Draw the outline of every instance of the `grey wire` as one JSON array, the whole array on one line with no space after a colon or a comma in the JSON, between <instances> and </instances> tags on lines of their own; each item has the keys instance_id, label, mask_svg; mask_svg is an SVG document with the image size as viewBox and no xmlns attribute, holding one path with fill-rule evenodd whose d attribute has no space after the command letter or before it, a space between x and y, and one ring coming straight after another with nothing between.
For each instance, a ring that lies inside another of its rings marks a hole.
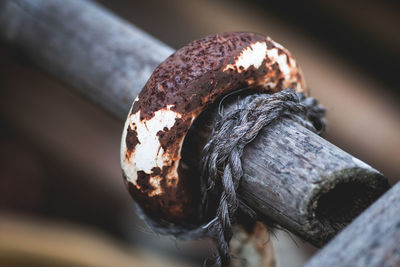
<instances>
[{"instance_id":1,"label":"grey wire","mask_svg":"<svg viewBox=\"0 0 400 267\"><path fill-rule=\"evenodd\" d=\"M245 146L254 140L262 129L284 117L288 117L298 122L305 127L319 134L325 130L325 123L323 119L326 110L313 98L306 97L301 93L297 93L291 89L287 89L273 94L257 94L246 96L236 105L236 109L221 115L214 128L210 138L204 148L202 156L202 175L201 184L203 209L206 213L213 209L209 202L218 201L216 209L211 211L215 216L209 223L203 226L215 240L217 249L213 258L206 260L205 265L220 266L229 266L231 258L229 250L229 242L233 236L232 226L237 220L236 215L240 212L248 215L249 220L256 220L255 212L239 200L236 192L243 173L241 161L241 157ZM219 112L222 113L221 102Z\"/></svg>"}]
</instances>

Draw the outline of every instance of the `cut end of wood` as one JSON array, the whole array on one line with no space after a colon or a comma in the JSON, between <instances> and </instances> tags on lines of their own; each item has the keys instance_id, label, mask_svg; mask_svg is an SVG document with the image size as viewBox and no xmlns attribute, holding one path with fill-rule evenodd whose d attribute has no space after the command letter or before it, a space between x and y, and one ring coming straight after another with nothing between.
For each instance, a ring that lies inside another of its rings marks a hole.
<instances>
[{"instance_id":1,"label":"cut end of wood","mask_svg":"<svg viewBox=\"0 0 400 267\"><path fill-rule=\"evenodd\" d=\"M367 208L384 193L389 189L389 185L386 179L377 171L371 168L365 168L362 167L346 169L335 172L325 179L326 182L317 186L309 203L309 210L310 218L309 219L311 227L324 236L317 241L311 242L318 246L322 246L325 242L329 241L332 237L346 226L362 212Z\"/></svg>"}]
</instances>

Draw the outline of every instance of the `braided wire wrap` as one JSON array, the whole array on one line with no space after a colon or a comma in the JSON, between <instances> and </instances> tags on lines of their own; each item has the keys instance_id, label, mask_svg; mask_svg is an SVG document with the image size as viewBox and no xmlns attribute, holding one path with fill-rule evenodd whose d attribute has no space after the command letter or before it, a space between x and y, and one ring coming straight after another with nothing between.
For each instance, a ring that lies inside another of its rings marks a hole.
<instances>
[{"instance_id":1,"label":"braided wire wrap","mask_svg":"<svg viewBox=\"0 0 400 267\"><path fill-rule=\"evenodd\" d=\"M214 212L215 216L207 225L203 226L215 240L217 249L213 258L206 261L205 265L220 266L229 266L231 258L229 250L229 242L233 236L232 225L237 222L236 216L239 212L247 215L249 220L257 220L255 213L239 199L236 192L243 174L241 159L245 146L254 140L262 129L284 118L291 118L313 132L320 134L325 130L325 123L323 119L326 110L313 98L307 97L302 93L297 93L291 89L286 89L273 94L255 94L247 96L237 102L235 109L226 113L220 112L220 117L216 123L212 134L202 152L202 174L201 185L203 210L209 211L210 201L217 201L218 205Z\"/></svg>"}]
</instances>

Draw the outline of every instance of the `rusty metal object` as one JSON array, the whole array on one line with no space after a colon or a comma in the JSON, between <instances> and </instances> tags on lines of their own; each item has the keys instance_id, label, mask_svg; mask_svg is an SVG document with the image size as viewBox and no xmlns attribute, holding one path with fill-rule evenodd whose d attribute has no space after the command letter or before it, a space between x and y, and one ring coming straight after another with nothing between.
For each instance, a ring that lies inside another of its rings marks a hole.
<instances>
[{"instance_id":1,"label":"rusty metal object","mask_svg":"<svg viewBox=\"0 0 400 267\"><path fill-rule=\"evenodd\" d=\"M121 145L121 162L126 184L133 198L150 217L171 222L185 221L197 210L196 189L194 185L198 184L198 179L181 160L181 150L186 135L191 125L204 109L228 93L243 88L256 92L264 92L273 93L289 87L299 92L305 92L305 86L301 71L289 51L269 38L258 34L241 32L243 33L226 33L209 36L193 42L178 50L157 67L141 92L135 100L125 124Z\"/></svg>"},{"instance_id":2,"label":"rusty metal object","mask_svg":"<svg viewBox=\"0 0 400 267\"><path fill-rule=\"evenodd\" d=\"M262 222L257 222L250 231L245 229L242 225L235 225L233 229L234 233L232 240L230 242L230 251L232 255L235 255L230 265L232 267L277 267L274 249L267 227Z\"/></svg>"},{"instance_id":3,"label":"rusty metal object","mask_svg":"<svg viewBox=\"0 0 400 267\"><path fill-rule=\"evenodd\" d=\"M33 62L74 88L124 122L131 102L145 84L153 69L164 59L172 53L172 49L91 1L4 0L0 6L0 37L13 47L17 48ZM244 174L237 193L244 202L257 213L261 221L268 220L276 223L318 246L322 245L344 227L388 188L387 180L376 170L346 153L294 121L283 120L264 129L252 143L246 146L242 159ZM172 193L150 197L137 188L132 182L127 183L147 214L157 218L156 222L191 221L190 227L208 222L197 219L196 212L199 190L195 168L183 168L189 158L195 167L199 162L199 152L206 137L205 130L208 125L200 122L201 114L190 129L198 135L185 139L178 170L189 172L175 177L181 178L175 187L164 187ZM212 91L223 86L229 89L228 82L232 77L224 74L222 64L232 66L239 57L241 47L231 47L231 55L219 55L226 59L220 65L211 65L209 78L213 76L218 81L225 77L229 80L208 88ZM184 82L199 91L207 93L204 88L212 82L198 80L198 74L182 61L181 69L193 74L192 83ZM185 208L180 217L170 215L170 209L179 208L179 202L186 198L188 205L180 205ZM259 69L249 64L250 69L238 71L237 78L242 78L251 69L255 77L260 77ZM140 134L132 132L130 144L141 141ZM219 116L211 112L211 118L203 121L210 122ZM173 77L165 77L170 82L179 84ZM223 48L215 51L215 55L228 50ZM180 94L175 97L181 99L188 94ZM157 183L162 177L158 176L152 179ZM125 128L123 144L128 134ZM250 44L251 39L239 41ZM304 90L303 81L297 83ZM196 56L195 65L201 63ZM143 175L154 173L151 169ZM189 58L193 51L186 51ZM259 87L253 84L254 92ZM263 36L259 42L266 42ZM279 49L273 49L279 56ZM197 124L199 131L193 131ZM195 94L193 98L202 99ZM187 146L189 141L194 147ZM180 58L176 54L171 58ZM148 210L145 205L154 208ZM160 143L158 135L155 140Z\"/></svg>"}]
</instances>

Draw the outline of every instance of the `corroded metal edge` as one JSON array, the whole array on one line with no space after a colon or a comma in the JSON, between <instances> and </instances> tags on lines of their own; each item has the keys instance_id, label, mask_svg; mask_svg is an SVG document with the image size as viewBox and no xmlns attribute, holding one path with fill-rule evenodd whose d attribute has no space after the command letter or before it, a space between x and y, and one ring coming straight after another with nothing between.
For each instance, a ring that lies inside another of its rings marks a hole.
<instances>
[{"instance_id":1,"label":"corroded metal edge","mask_svg":"<svg viewBox=\"0 0 400 267\"><path fill-rule=\"evenodd\" d=\"M268 37L253 33L238 32L213 35L192 42L177 51L157 67L141 92L136 98L126 121L121 142L121 162L126 184L133 198L143 209L151 217L174 222L185 220L193 214L197 207L193 196L197 193L190 186L199 177L193 177L185 164L181 164L181 151L184 139L192 123L203 110L222 96L230 92L243 88L257 92L276 92L288 87L300 92L305 92L305 84L301 71L290 52Z\"/></svg>"}]
</instances>

